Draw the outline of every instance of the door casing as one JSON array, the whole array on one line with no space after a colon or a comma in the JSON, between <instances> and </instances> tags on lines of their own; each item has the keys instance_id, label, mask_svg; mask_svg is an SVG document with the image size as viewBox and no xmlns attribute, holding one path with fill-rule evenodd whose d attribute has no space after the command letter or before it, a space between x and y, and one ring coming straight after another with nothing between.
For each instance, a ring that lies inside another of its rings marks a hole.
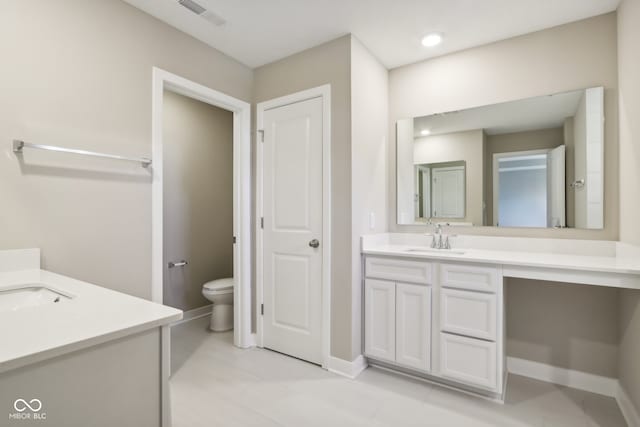
<instances>
[{"instance_id":1,"label":"door casing","mask_svg":"<svg viewBox=\"0 0 640 427\"><path fill-rule=\"evenodd\" d=\"M162 135L163 93L165 89L232 112L233 119L233 234L235 238L233 271L236 282L234 289L234 345L243 348L255 346L255 339L251 331L251 163L250 104L154 66L152 72L152 145L153 167L152 194L152 270L151 293L152 301L163 304L163 148Z\"/></svg>"}]
</instances>

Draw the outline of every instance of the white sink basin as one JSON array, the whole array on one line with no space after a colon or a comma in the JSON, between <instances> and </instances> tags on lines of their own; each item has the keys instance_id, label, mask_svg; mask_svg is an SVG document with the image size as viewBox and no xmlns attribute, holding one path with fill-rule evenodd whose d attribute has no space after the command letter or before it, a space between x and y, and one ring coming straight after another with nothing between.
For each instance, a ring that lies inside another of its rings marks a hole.
<instances>
[{"instance_id":1,"label":"white sink basin","mask_svg":"<svg viewBox=\"0 0 640 427\"><path fill-rule=\"evenodd\" d=\"M25 308L49 304L61 303L70 300L71 296L62 293L52 289L43 284L26 284L0 289L0 312L15 311Z\"/></svg>"},{"instance_id":2,"label":"white sink basin","mask_svg":"<svg viewBox=\"0 0 640 427\"><path fill-rule=\"evenodd\" d=\"M423 248L410 248L405 250L405 252L415 253L434 254L451 254L462 255L466 252L462 250L448 249Z\"/></svg>"}]
</instances>

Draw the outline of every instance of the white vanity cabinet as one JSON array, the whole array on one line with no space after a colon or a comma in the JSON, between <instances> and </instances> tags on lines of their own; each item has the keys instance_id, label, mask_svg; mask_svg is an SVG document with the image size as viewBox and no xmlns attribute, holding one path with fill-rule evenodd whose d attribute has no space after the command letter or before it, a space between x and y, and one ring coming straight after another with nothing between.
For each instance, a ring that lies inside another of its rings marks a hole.
<instances>
[{"instance_id":1,"label":"white vanity cabinet","mask_svg":"<svg viewBox=\"0 0 640 427\"><path fill-rule=\"evenodd\" d=\"M432 266L428 263L406 260L377 258L369 257L366 263L370 272L365 282L364 303L364 344L366 356L423 372L429 372L431 368L431 335L432 302L430 282ZM415 283L406 283L411 280Z\"/></svg>"},{"instance_id":2,"label":"white vanity cabinet","mask_svg":"<svg viewBox=\"0 0 640 427\"><path fill-rule=\"evenodd\" d=\"M440 263L440 296L440 373L442 377L498 393L501 392L505 357L501 356L503 343L502 277L498 266L457 263Z\"/></svg>"},{"instance_id":3,"label":"white vanity cabinet","mask_svg":"<svg viewBox=\"0 0 640 427\"><path fill-rule=\"evenodd\" d=\"M450 262L441 260L401 258L379 255L366 255L364 265L364 353L372 364L380 363L387 367L394 367L452 385L458 385L498 396L502 395L504 372L504 352L503 289L501 268L497 265Z\"/></svg>"}]
</instances>

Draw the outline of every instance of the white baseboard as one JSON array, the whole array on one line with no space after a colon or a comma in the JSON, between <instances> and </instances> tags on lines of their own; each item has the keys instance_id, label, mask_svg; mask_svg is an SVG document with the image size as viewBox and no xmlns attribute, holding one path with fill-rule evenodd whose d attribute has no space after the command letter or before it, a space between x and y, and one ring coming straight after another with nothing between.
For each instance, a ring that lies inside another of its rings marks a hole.
<instances>
[{"instance_id":1,"label":"white baseboard","mask_svg":"<svg viewBox=\"0 0 640 427\"><path fill-rule=\"evenodd\" d=\"M623 387L619 384L616 396L616 400L625 419L629 427L640 427L640 413L633 403Z\"/></svg>"},{"instance_id":2,"label":"white baseboard","mask_svg":"<svg viewBox=\"0 0 640 427\"><path fill-rule=\"evenodd\" d=\"M211 315L213 305L211 304L206 306L205 306L183 312L183 317L182 319L171 324L173 326L181 324L192 320Z\"/></svg>"},{"instance_id":3,"label":"white baseboard","mask_svg":"<svg viewBox=\"0 0 640 427\"><path fill-rule=\"evenodd\" d=\"M507 357L507 370L511 373L539 380L595 393L611 397L616 397L619 389L617 379L554 366L519 358Z\"/></svg>"},{"instance_id":4,"label":"white baseboard","mask_svg":"<svg viewBox=\"0 0 640 427\"><path fill-rule=\"evenodd\" d=\"M257 345L257 334L255 333L251 333L249 337L248 343L249 348L256 347Z\"/></svg>"},{"instance_id":5,"label":"white baseboard","mask_svg":"<svg viewBox=\"0 0 640 427\"><path fill-rule=\"evenodd\" d=\"M363 370L367 368L367 363L365 359L361 354L355 360L350 362L342 359L330 356L329 359L327 369L331 372L344 376L351 379L355 379Z\"/></svg>"}]
</instances>

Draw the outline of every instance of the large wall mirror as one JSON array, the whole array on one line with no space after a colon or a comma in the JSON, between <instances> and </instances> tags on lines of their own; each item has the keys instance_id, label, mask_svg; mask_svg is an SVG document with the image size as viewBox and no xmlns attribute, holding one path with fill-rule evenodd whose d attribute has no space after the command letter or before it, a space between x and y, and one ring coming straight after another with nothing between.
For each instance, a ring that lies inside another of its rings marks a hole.
<instances>
[{"instance_id":1,"label":"large wall mirror","mask_svg":"<svg viewBox=\"0 0 640 427\"><path fill-rule=\"evenodd\" d=\"M454 225L603 229L604 194L604 91L602 86L581 90L402 120L397 121L397 224L415 224L429 221L448 222Z\"/></svg>"}]
</instances>

